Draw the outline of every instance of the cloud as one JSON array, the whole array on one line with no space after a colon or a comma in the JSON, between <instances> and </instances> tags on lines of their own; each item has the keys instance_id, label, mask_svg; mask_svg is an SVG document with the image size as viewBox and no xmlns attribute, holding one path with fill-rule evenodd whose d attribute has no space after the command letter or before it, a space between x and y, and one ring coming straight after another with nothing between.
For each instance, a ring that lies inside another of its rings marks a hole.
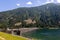
<instances>
[{"instance_id":1,"label":"cloud","mask_svg":"<svg viewBox=\"0 0 60 40\"><path fill-rule=\"evenodd\" d=\"M55 1L53 0L47 0L46 4L47 3L53 3Z\"/></svg>"},{"instance_id":2,"label":"cloud","mask_svg":"<svg viewBox=\"0 0 60 40\"><path fill-rule=\"evenodd\" d=\"M43 4L51 3L51 0L48 0L44 3Z\"/></svg>"},{"instance_id":3,"label":"cloud","mask_svg":"<svg viewBox=\"0 0 60 40\"><path fill-rule=\"evenodd\" d=\"M54 2L54 0L51 0L51 2Z\"/></svg>"},{"instance_id":4,"label":"cloud","mask_svg":"<svg viewBox=\"0 0 60 40\"><path fill-rule=\"evenodd\" d=\"M52 3L50 2L44 2L47 3Z\"/></svg>"},{"instance_id":5,"label":"cloud","mask_svg":"<svg viewBox=\"0 0 60 40\"><path fill-rule=\"evenodd\" d=\"M50 3L54 3L54 0L48 0L44 3L42 3L42 5Z\"/></svg>"},{"instance_id":6,"label":"cloud","mask_svg":"<svg viewBox=\"0 0 60 40\"><path fill-rule=\"evenodd\" d=\"M57 3L60 3L60 0L57 0Z\"/></svg>"},{"instance_id":7,"label":"cloud","mask_svg":"<svg viewBox=\"0 0 60 40\"><path fill-rule=\"evenodd\" d=\"M29 1L30 2L25 3L31 5L33 3Z\"/></svg>"},{"instance_id":8,"label":"cloud","mask_svg":"<svg viewBox=\"0 0 60 40\"><path fill-rule=\"evenodd\" d=\"M47 0L44 4L50 3L54 3L54 0Z\"/></svg>"},{"instance_id":9,"label":"cloud","mask_svg":"<svg viewBox=\"0 0 60 40\"><path fill-rule=\"evenodd\" d=\"M20 4L18 3L15 5L20 6Z\"/></svg>"}]
</instances>

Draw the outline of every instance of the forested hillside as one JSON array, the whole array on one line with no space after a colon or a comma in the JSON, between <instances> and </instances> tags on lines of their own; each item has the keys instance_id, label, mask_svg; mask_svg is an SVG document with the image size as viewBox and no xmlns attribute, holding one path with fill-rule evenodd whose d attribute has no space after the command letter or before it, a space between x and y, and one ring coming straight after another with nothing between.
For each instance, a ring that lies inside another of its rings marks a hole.
<instances>
[{"instance_id":1,"label":"forested hillside","mask_svg":"<svg viewBox=\"0 0 60 40\"><path fill-rule=\"evenodd\" d=\"M2 12L0 12L0 28L4 28L8 27L13 28L26 27L40 27L44 28L51 27L60 27L60 4L49 3L49 4L44 5L36 7L24 7L15 9ZM28 21L27 22L27 20L28 20ZM27 23L28 22L30 23Z\"/></svg>"}]
</instances>

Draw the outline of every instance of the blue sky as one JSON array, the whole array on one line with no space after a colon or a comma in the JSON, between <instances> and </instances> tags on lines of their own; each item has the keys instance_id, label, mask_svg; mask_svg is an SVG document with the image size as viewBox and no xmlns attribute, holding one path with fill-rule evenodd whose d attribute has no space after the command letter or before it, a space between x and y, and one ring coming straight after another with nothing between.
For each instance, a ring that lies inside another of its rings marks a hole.
<instances>
[{"instance_id":1,"label":"blue sky","mask_svg":"<svg viewBox=\"0 0 60 40\"><path fill-rule=\"evenodd\" d=\"M55 3L60 3L60 0L0 0L0 11L12 10L13 9L20 7L31 7L38 6L48 3L52 3L50 2Z\"/></svg>"}]
</instances>

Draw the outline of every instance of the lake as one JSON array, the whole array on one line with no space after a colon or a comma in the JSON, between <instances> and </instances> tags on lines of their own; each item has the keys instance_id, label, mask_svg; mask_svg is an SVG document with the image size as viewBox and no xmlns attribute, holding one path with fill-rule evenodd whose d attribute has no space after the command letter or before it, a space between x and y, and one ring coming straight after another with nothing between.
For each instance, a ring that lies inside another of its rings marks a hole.
<instances>
[{"instance_id":1,"label":"lake","mask_svg":"<svg viewBox=\"0 0 60 40\"><path fill-rule=\"evenodd\" d=\"M26 37L31 38L37 40L60 40L60 29L38 29L40 30L35 30L30 32L24 33L23 36Z\"/></svg>"}]
</instances>

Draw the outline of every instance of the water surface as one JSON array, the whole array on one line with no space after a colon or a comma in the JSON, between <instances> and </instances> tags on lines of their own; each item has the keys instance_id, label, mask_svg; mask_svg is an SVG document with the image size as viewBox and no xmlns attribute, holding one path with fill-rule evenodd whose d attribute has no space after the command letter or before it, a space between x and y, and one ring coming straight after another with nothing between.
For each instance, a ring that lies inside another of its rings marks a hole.
<instances>
[{"instance_id":1,"label":"water surface","mask_svg":"<svg viewBox=\"0 0 60 40\"><path fill-rule=\"evenodd\" d=\"M34 38L36 40L60 40L60 29L41 29L37 30L29 32L23 34L23 36L30 38Z\"/></svg>"}]
</instances>

